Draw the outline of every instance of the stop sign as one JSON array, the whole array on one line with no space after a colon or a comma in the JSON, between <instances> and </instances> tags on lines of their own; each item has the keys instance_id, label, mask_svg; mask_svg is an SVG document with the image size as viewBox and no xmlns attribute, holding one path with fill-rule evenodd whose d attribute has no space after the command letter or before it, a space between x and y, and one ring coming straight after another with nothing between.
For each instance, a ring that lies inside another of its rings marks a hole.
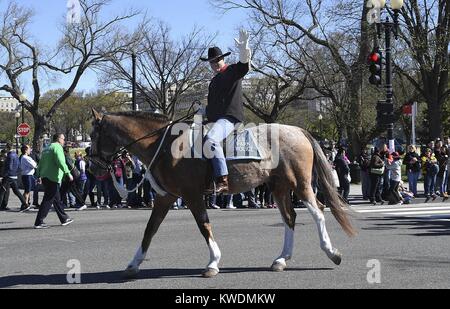
<instances>
[{"instance_id":1,"label":"stop sign","mask_svg":"<svg viewBox=\"0 0 450 309\"><path fill-rule=\"evenodd\" d=\"M25 137L28 136L31 130L31 128L27 123L23 123L19 125L17 129L17 134L21 136L21 137Z\"/></svg>"}]
</instances>

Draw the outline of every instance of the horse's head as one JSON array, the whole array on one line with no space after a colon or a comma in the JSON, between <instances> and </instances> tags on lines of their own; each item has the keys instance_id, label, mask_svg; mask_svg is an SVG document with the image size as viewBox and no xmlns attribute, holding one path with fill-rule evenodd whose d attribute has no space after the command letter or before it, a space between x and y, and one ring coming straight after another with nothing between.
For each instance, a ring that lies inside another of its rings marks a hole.
<instances>
[{"instance_id":1,"label":"horse's head","mask_svg":"<svg viewBox=\"0 0 450 309\"><path fill-rule=\"evenodd\" d=\"M92 131L90 135L91 139L90 168L91 173L97 176L104 175L111 167L112 161L118 156L121 146L117 144L117 139L114 138L114 134L109 126L105 115L96 111L95 109L92 109L93 118L92 127Z\"/></svg>"}]
</instances>

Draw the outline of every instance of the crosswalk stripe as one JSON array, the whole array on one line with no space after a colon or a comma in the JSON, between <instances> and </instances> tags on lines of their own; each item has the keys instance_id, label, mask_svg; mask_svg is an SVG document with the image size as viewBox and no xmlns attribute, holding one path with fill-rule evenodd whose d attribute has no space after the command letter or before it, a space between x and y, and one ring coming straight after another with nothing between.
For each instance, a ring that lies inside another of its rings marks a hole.
<instances>
[{"instance_id":1,"label":"crosswalk stripe","mask_svg":"<svg viewBox=\"0 0 450 309\"><path fill-rule=\"evenodd\" d=\"M395 208L389 209L391 208L376 209L360 210L356 210L357 212L362 213L383 213L390 212L388 213L396 212L415 211L427 211L442 210L442 211L446 210L450 212L450 207L426 207L422 208Z\"/></svg>"},{"instance_id":2,"label":"crosswalk stripe","mask_svg":"<svg viewBox=\"0 0 450 309\"><path fill-rule=\"evenodd\" d=\"M400 212L387 212L384 214L391 215L402 216L421 215L427 215L444 214L449 214L450 216L450 210L446 210L448 211L418 211Z\"/></svg>"}]
</instances>

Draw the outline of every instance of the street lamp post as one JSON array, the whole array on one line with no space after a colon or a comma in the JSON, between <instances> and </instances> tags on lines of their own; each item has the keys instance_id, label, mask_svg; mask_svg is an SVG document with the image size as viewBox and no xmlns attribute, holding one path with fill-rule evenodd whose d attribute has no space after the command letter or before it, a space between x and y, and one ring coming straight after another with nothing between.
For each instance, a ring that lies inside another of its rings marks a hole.
<instances>
[{"instance_id":1,"label":"street lamp post","mask_svg":"<svg viewBox=\"0 0 450 309\"><path fill-rule=\"evenodd\" d=\"M393 89L392 78L393 74L392 65L392 49L391 42L392 36L392 32L397 40L398 36L399 18L399 13L403 5L403 0L391 0L391 7L390 9L385 6L385 1L383 0L378 2L380 10L386 9L389 15L384 22L377 23L377 33L379 38L381 38L382 32L382 28L384 28L385 38L385 52L386 74L386 105L390 105L393 106ZM395 152L394 129L394 122L387 123L387 132L389 143L389 148L391 152ZM391 23L389 16L394 20ZM392 120L392 112L390 116Z\"/></svg>"},{"instance_id":2,"label":"street lamp post","mask_svg":"<svg viewBox=\"0 0 450 309\"><path fill-rule=\"evenodd\" d=\"M133 50L132 55L132 110L135 111L137 110L136 93L136 54Z\"/></svg>"},{"instance_id":3,"label":"street lamp post","mask_svg":"<svg viewBox=\"0 0 450 309\"><path fill-rule=\"evenodd\" d=\"M19 118L21 117L21 113L20 112L16 112L15 114L16 124L15 136L16 144L16 152L18 155L19 151L18 136L18 134Z\"/></svg>"},{"instance_id":4,"label":"street lamp post","mask_svg":"<svg viewBox=\"0 0 450 309\"><path fill-rule=\"evenodd\" d=\"M319 122L320 136L321 140L322 138L322 134L323 130L322 123L323 118L322 114L319 114L318 118Z\"/></svg>"}]
</instances>

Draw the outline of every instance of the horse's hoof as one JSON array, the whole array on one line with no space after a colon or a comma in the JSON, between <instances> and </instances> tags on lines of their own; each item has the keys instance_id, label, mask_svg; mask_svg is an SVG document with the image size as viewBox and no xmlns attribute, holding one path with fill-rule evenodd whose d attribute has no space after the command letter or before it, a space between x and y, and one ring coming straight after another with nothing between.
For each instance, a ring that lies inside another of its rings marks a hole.
<instances>
[{"instance_id":1,"label":"horse's hoof","mask_svg":"<svg viewBox=\"0 0 450 309\"><path fill-rule=\"evenodd\" d=\"M122 277L125 279L136 279L138 274L139 274L139 269L137 268L128 267L122 274Z\"/></svg>"},{"instance_id":2,"label":"horse's hoof","mask_svg":"<svg viewBox=\"0 0 450 309\"><path fill-rule=\"evenodd\" d=\"M218 275L219 271L216 269L208 268L204 273L203 271L202 276L205 278L212 278Z\"/></svg>"},{"instance_id":3,"label":"horse's hoof","mask_svg":"<svg viewBox=\"0 0 450 309\"><path fill-rule=\"evenodd\" d=\"M277 262L276 263L275 261L271 267L272 271L275 272L283 272L287 266L287 265Z\"/></svg>"},{"instance_id":4,"label":"horse's hoof","mask_svg":"<svg viewBox=\"0 0 450 309\"><path fill-rule=\"evenodd\" d=\"M330 259L332 260L335 265L340 265L342 262L342 255L337 249L334 254Z\"/></svg>"}]
</instances>

